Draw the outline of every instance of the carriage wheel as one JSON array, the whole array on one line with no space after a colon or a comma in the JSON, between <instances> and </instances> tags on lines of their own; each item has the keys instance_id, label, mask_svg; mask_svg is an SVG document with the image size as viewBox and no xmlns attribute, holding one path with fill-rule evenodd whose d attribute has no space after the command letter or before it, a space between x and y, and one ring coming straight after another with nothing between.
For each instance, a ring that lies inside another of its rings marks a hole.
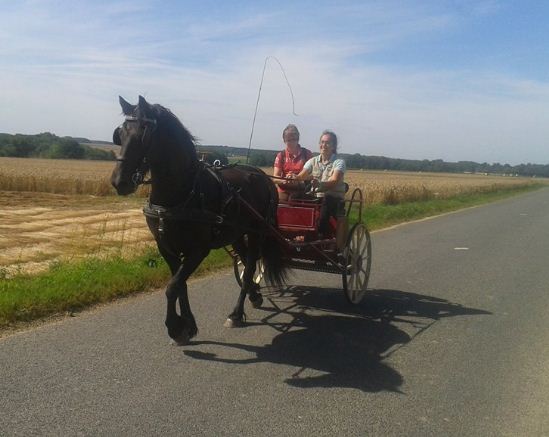
<instances>
[{"instance_id":1,"label":"carriage wheel","mask_svg":"<svg viewBox=\"0 0 549 437\"><path fill-rule=\"evenodd\" d=\"M342 252L344 263L347 267L346 271L342 273L343 289L345 296L350 303L357 304L362 300L366 293L371 267L371 241L369 233L366 227L361 223L357 223L352 228L348 236L346 246Z\"/></svg>"},{"instance_id":2,"label":"carriage wheel","mask_svg":"<svg viewBox=\"0 0 549 437\"><path fill-rule=\"evenodd\" d=\"M242 281L244 270L244 266L239 256L238 255L233 258L233 267L236 280L240 287L242 287ZM257 262L256 266L256 270L253 278L253 282L258 286L263 278L264 272L264 266L261 257Z\"/></svg>"}]
</instances>

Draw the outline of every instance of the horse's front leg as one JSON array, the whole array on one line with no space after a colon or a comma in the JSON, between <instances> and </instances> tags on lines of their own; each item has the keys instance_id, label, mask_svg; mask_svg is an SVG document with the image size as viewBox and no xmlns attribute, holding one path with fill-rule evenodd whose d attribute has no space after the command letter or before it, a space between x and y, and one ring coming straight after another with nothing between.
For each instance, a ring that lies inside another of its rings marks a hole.
<instances>
[{"instance_id":1,"label":"horse's front leg","mask_svg":"<svg viewBox=\"0 0 549 437\"><path fill-rule=\"evenodd\" d=\"M188 296L186 280L196 269L207 255L210 250L196 250L184 258L176 272L173 275L166 289L167 305L166 321L165 323L168 330L168 335L173 339L176 344L181 345L188 344L190 339L197 335L198 331L195 319L190 307ZM180 315L177 314L176 307L176 301L179 301Z\"/></svg>"},{"instance_id":2,"label":"horse's front leg","mask_svg":"<svg viewBox=\"0 0 549 437\"><path fill-rule=\"evenodd\" d=\"M165 324L167 328L170 338L177 338L180 334L183 328L183 323L180 316L178 315L176 307L177 305L177 293L176 288L172 285L173 279L179 270L182 263L181 258L165 248L160 242L156 242L160 253L170 268L172 278L166 289L165 293L167 298L167 306Z\"/></svg>"},{"instance_id":3,"label":"horse's front leg","mask_svg":"<svg viewBox=\"0 0 549 437\"><path fill-rule=\"evenodd\" d=\"M231 328L243 326L245 319L244 306L246 295L248 294L253 306L257 308L261 306L262 302L262 296L258 291L258 287L253 280L256 269L257 261L260 257L259 248L259 241L256 235L248 235L248 243L246 247L241 239L232 246L239 254L244 265L241 290L236 305L223 326Z\"/></svg>"}]
</instances>

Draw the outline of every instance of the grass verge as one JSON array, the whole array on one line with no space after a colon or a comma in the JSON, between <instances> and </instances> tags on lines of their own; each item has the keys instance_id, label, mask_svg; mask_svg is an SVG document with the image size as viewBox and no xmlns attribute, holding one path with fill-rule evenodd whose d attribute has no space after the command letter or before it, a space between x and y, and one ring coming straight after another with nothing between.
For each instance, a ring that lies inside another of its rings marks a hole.
<instances>
[{"instance_id":1,"label":"grass verge","mask_svg":"<svg viewBox=\"0 0 549 437\"><path fill-rule=\"evenodd\" d=\"M26 322L54 314L74 312L91 305L112 300L136 292L166 285L170 276L168 267L156 251L151 250L132 259L127 259L115 256L104 258L89 258L76 262L54 263L47 272L34 275L21 275L8 279L0 279L0 329L22 322ZM194 274L194 277L233 264L223 249L213 251Z\"/></svg>"},{"instance_id":2,"label":"grass verge","mask_svg":"<svg viewBox=\"0 0 549 437\"><path fill-rule=\"evenodd\" d=\"M548 186L543 184L534 184L526 186L521 186L502 189L496 191L482 192L464 195L460 195L447 199L436 199L414 202L406 202L393 205L388 205L378 204L369 206L363 212L363 221L365 221L369 230L374 230L384 228L401 223L423 218L495 201L523 193L536 190ZM356 220L356 213L351 216Z\"/></svg>"},{"instance_id":3,"label":"grass verge","mask_svg":"<svg viewBox=\"0 0 549 437\"><path fill-rule=\"evenodd\" d=\"M170 275L167 266L156 251L150 251L130 259L118 257L99 258L89 258L76 262L54 264L47 272L35 275L21 275L6 279L0 270L0 329L55 314L77 311L93 304L109 301L135 292L165 285ZM371 205L363 212L363 219L371 230L381 228L408 221L493 201L547 186L541 184L492 192L458 196L448 199L404 203L393 205ZM212 252L193 275L197 276L224 267L229 267L233 263L223 249Z\"/></svg>"}]
</instances>

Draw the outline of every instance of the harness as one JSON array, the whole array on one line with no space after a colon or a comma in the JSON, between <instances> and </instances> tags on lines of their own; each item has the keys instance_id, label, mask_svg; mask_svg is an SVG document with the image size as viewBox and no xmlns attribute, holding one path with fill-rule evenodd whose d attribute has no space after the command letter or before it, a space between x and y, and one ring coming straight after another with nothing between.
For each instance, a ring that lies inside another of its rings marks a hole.
<instances>
[{"instance_id":1,"label":"harness","mask_svg":"<svg viewBox=\"0 0 549 437\"><path fill-rule=\"evenodd\" d=\"M214 225L221 225L224 221L224 217L207 210L192 208L187 208L179 206L168 208L158 205L153 204L149 202L143 209L143 212L146 217L152 218L156 218L159 220L158 229L159 234L162 236L164 232L164 220L168 219L186 221Z\"/></svg>"},{"instance_id":2,"label":"harness","mask_svg":"<svg viewBox=\"0 0 549 437\"><path fill-rule=\"evenodd\" d=\"M194 178L192 188L185 200L180 204L173 207L167 207L153 204L149 201L143 208L143 212L146 217L159 219L158 232L162 236L164 232L164 219L201 223L216 227L223 224L233 224L226 221L225 213L230 204L239 197L237 188L232 186L223 179L219 172L224 169L229 168L234 166L234 164L225 166L217 165L211 165L205 162L200 161L198 170ZM206 173L212 176L221 190L218 213L205 208L204 203L204 194L200 185L201 177ZM200 207L190 206L198 202ZM234 225L239 226L238 221ZM236 205L241 206L238 201Z\"/></svg>"},{"instance_id":3,"label":"harness","mask_svg":"<svg viewBox=\"0 0 549 437\"><path fill-rule=\"evenodd\" d=\"M143 212L146 217L158 220L158 232L161 238L165 231L165 220L173 220L200 223L212 226L214 234L220 225L227 225L251 232L257 232L257 229L246 229L238 220L241 204L248 208L248 204L239 195L240 188L229 184L220 173L223 169L232 168L237 164L221 165L218 160L212 165L200 160L192 183L192 187L186 198L178 205L171 207L153 204L149 200L143 208ZM131 116L127 115L126 121L143 123L145 127L141 140L142 145L146 145L143 158L132 176L132 181L136 186L153 183L150 179L145 181L144 176L148 170L147 153L150 144L149 137L157 128L157 120L149 118ZM220 200L215 211L205 208L205 199L201 182L205 174L211 176L220 190ZM227 210L232 204L236 209L234 223L226 221ZM114 139L115 144L120 144L120 137ZM117 161L125 161L125 158L118 158Z\"/></svg>"}]
</instances>

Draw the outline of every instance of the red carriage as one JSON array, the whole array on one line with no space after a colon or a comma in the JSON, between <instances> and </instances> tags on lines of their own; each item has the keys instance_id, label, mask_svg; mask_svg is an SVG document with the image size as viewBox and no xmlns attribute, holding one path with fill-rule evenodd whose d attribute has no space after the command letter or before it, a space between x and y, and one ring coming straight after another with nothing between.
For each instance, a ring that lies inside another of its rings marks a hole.
<instances>
[{"instance_id":1,"label":"red carriage","mask_svg":"<svg viewBox=\"0 0 549 437\"><path fill-rule=\"evenodd\" d=\"M277 209L278 227L270 229L283 243L285 261L292 269L310 270L341 275L344 295L350 303L357 304L362 300L366 292L371 268L371 239L366 226L362 221L363 198L362 191L356 188L345 202L345 207L337 218L330 218L330 234L322 236L319 233L319 219L322 199L297 199L279 204ZM229 251L234 261L234 270L237 281L241 285L243 266L238 256L233 251ZM259 260L254 280L258 285L261 281L263 274L262 264ZM350 216L352 210L356 211L356 223L349 225Z\"/></svg>"}]
</instances>

